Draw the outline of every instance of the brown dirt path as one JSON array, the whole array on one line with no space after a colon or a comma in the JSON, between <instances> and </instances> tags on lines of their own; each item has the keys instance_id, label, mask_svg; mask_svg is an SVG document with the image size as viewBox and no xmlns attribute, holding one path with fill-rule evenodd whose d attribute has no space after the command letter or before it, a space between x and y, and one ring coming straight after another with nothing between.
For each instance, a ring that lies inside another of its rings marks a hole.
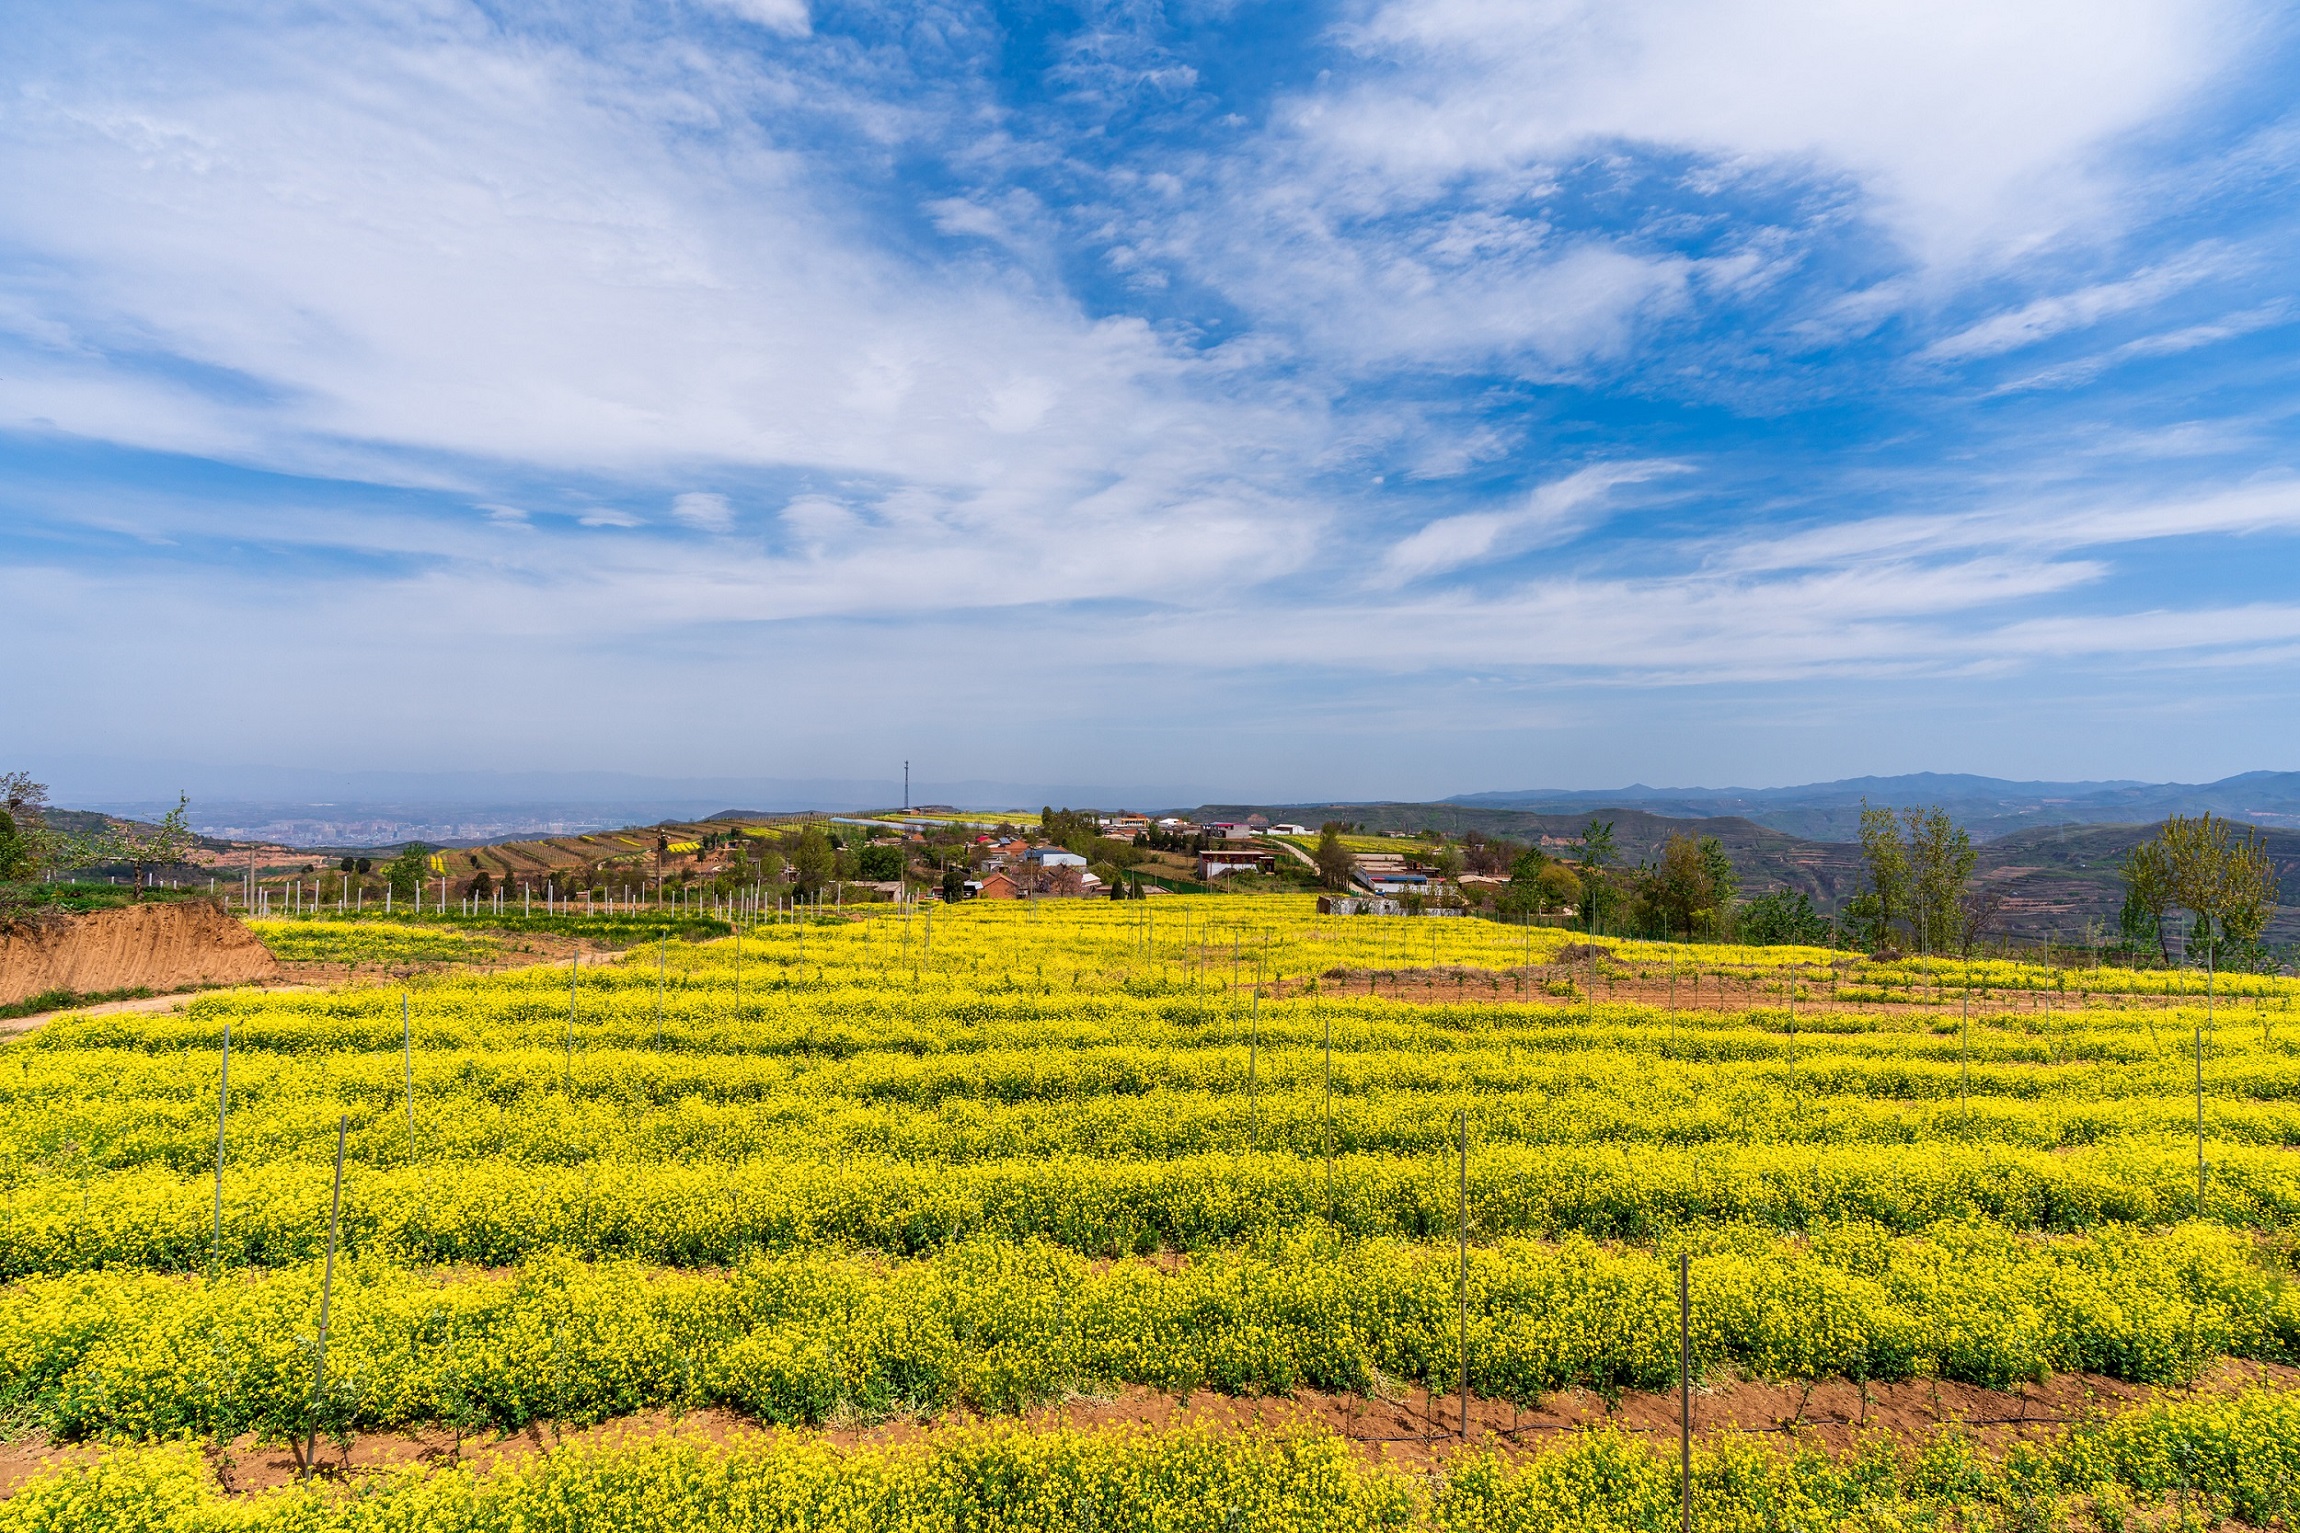
<instances>
[{"instance_id":1,"label":"brown dirt path","mask_svg":"<svg viewBox=\"0 0 2300 1533\"><path fill-rule=\"evenodd\" d=\"M1314 977L1289 977L1268 987L1267 994L1290 997L1310 993L1347 996L1376 996L1420 1004L1475 1003L1529 1004L1562 1007L1586 1005L1590 973L1585 963L1495 969L1468 965L1390 969L1332 968ZM1754 977L1689 965L1679 970L1674 989L1667 974L1599 971L1595 998L1691 1012L1735 1012L1787 1005L1780 976ZM1924 993L1921 999L1876 1000L1873 990L1848 983L1832 990L1829 971L1818 967L1801 975L1796 1005L1799 1015L1830 1013L1953 1018L1961 1012L1962 997L1954 987ZM1976 990L1973 997L1974 1018L2073 1011L2082 1003L2158 1009L2196 1001L2185 997ZM1863 999L1850 996L1857 987L1869 991Z\"/></svg>"},{"instance_id":2,"label":"brown dirt path","mask_svg":"<svg viewBox=\"0 0 2300 1533\"><path fill-rule=\"evenodd\" d=\"M1459 1397L1419 1391L1388 1399L1303 1392L1284 1397L1237 1397L1200 1392L1183 1399L1139 1386L1110 1397L1073 1397L1020 1418L1031 1429L1125 1430L1316 1431L1344 1437L1366 1461L1414 1471L1437 1468L1470 1446L1511 1454L1536 1452L1568 1431L1602 1425L1667 1441L1679 1431L1676 1394L1626 1391L1611 1402L1586 1389L1553 1394L1533 1410L1472 1396L1466 1440L1460 1430ZM1693 1408L1694 1434L1702 1440L1737 1431L1779 1444L1845 1451L1859 1436L1884 1431L1913 1444L1944 1425L1959 1424L1992 1449L2061 1432L2072 1421L2137 1405L2162 1394L2227 1393L2253 1384L2300 1389L2300 1368L2226 1360L2189 1391L2161 1391L2093 1375L2066 1375L2012 1392L1924 1380L1862 1386L1843 1380L1777 1384L1738 1380L1696 1388ZM668 1434L721 1444L772 1438L786 1431L723 1408L679 1414L656 1411L575 1430L538 1423L511 1434L457 1435L443 1428L356 1435L348 1449L322 1444L319 1472L338 1479L357 1478L410 1464L489 1463L533 1455L564 1443L612 1444ZM226 1491L245 1494L292 1482L297 1465L287 1449L241 1438L208 1454ZM100 1450L93 1444L52 1445L35 1436L0 1445L0 1499L38 1473L93 1459ZM913 1442L934 1428L983 1419L956 1411L940 1418L824 1428L805 1433L844 1448Z\"/></svg>"}]
</instances>

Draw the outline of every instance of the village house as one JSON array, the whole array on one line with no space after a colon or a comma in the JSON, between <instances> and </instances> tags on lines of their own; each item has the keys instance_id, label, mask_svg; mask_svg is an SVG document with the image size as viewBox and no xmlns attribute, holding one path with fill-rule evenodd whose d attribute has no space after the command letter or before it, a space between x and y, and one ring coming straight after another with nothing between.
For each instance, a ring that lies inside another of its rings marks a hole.
<instances>
[{"instance_id":1,"label":"village house","mask_svg":"<svg viewBox=\"0 0 2300 1533\"><path fill-rule=\"evenodd\" d=\"M1428 894L1442 886L1442 881L1410 863L1408 857L1393 853L1366 853L1356 857L1352 875L1353 880L1376 895Z\"/></svg>"},{"instance_id":2,"label":"village house","mask_svg":"<svg viewBox=\"0 0 2300 1533\"><path fill-rule=\"evenodd\" d=\"M1231 873L1269 873L1274 871L1275 854L1264 850L1227 847L1199 852L1197 860L1197 876L1201 882L1209 882Z\"/></svg>"}]
</instances>

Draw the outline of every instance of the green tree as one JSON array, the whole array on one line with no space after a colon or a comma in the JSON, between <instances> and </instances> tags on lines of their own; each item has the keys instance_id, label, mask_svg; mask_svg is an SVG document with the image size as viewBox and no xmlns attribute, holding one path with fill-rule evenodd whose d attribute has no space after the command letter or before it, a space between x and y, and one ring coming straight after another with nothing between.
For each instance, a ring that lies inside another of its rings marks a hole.
<instances>
[{"instance_id":1,"label":"green tree","mask_svg":"<svg viewBox=\"0 0 2300 1533\"><path fill-rule=\"evenodd\" d=\"M1639 882L1640 902L1651 911L1657 926L1691 941L1697 919L1713 907L1712 877L1703 855L1706 847L1715 844L1714 840L1699 842L1684 833L1674 833L1665 841L1658 865L1644 870Z\"/></svg>"},{"instance_id":2,"label":"green tree","mask_svg":"<svg viewBox=\"0 0 2300 1533\"><path fill-rule=\"evenodd\" d=\"M1601 822L1593 818L1585 830L1576 863L1582 911L1588 930L1595 934L1599 923L1616 901L1617 895L1605 873L1616 859L1613 822Z\"/></svg>"},{"instance_id":3,"label":"green tree","mask_svg":"<svg viewBox=\"0 0 2300 1533\"><path fill-rule=\"evenodd\" d=\"M2151 942L2157 947L2161 961L2170 966L2169 936L2166 919L2177 899L2170 859L2162 840L2151 840L2134 847L2124 858L2121 870L2127 891L2119 920L2121 934L2130 943Z\"/></svg>"},{"instance_id":4,"label":"green tree","mask_svg":"<svg viewBox=\"0 0 2300 1533\"><path fill-rule=\"evenodd\" d=\"M1791 945L1826 946L1831 938L1830 922L1813 909L1806 894L1800 891L1777 890L1752 900L1739 912L1738 938L1749 945Z\"/></svg>"},{"instance_id":5,"label":"green tree","mask_svg":"<svg viewBox=\"0 0 2300 1533\"><path fill-rule=\"evenodd\" d=\"M1314 855L1320 878L1327 888L1338 891L1347 889L1355 866L1355 859L1342 840L1343 827L1340 822L1329 821L1321 826L1320 837Z\"/></svg>"},{"instance_id":6,"label":"green tree","mask_svg":"<svg viewBox=\"0 0 2300 1533\"><path fill-rule=\"evenodd\" d=\"M1057 810L1049 806L1042 809L1040 825L1042 837L1050 843L1086 855L1086 846L1098 833L1099 829L1094 813L1086 811Z\"/></svg>"},{"instance_id":7,"label":"green tree","mask_svg":"<svg viewBox=\"0 0 2300 1533\"><path fill-rule=\"evenodd\" d=\"M1739 885L1738 875L1729 855L1717 837L1702 837L1698 845L1701 866L1708 885L1707 922L1713 935L1722 939L1730 937Z\"/></svg>"},{"instance_id":8,"label":"green tree","mask_svg":"<svg viewBox=\"0 0 2300 1533\"><path fill-rule=\"evenodd\" d=\"M2256 828L2250 828L2231 850L2219 917L2224 936L2239 948L2256 949L2279 900L2279 890L2274 865Z\"/></svg>"},{"instance_id":9,"label":"green tree","mask_svg":"<svg viewBox=\"0 0 2300 1533\"><path fill-rule=\"evenodd\" d=\"M35 876L36 864L32 849L26 838L18 833L14 815L5 810L0 810L0 883L26 882Z\"/></svg>"},{"instance_id":10,"label":"green tree","mask_svg":"<svg viewBox=\"0 0 2300 1533\"><path fill-rule=\"evenodd\" d=\"M140 899L155 868L181 863L197 845L198 835L188 826L188 795L179 794L179 803L155 824L116 821L98 841L99 860L126 863L130 868L135 897Z\"/></svg>"},{"instance_id":11,"label":"green tree","mask_svg":"<svg viewBox=\"0 0 2300 1533\"><path fill-rule=\"evenodd\" d=\"M1920 949L1929 952L1962 947L1960 912L1977 856L1968 832L1952 820L1943 809L1937 806L1928 811L1906 810L1909 918Z\"/></svg>"},{"instance_id":12,"label":"green tree","mask_svg":"<svg viewBox=\"0 0 2300 1533\"><path fill-rule=\"evenodd\" d=\"M52 870L83 862L99 860L84 839L60 834L46 824L47 788L22 771L0 772L0 882L29 883L39 879Z\"/></svg>"},{"instance_id":13,"label":"green tree","mask_svg":"<svg viewBox=\"0 0 2300 1533\"><path fill-rule=\"evenodd\" d=\"M396 900L412 900L429 871L430 848L420 842L411 842L384 869L385 882Z\"/></svg>"},{"instance_id":14,"label":"green tree","mask_svg":"<svg viewBox=\"0 0 2300 1533\"><path fill-rule=\"evenodd\" d=\"M836 867L836 854L825 828L819 824L809 824L800 832L792 857L794 883L802 894L811 897L822 889L834 875Z\"/></svg>"},{"instance_id":15,"label":"green tree","mask_svg":"<svg viewBox=\"0 0 2300 1533\"><path fill-rule=\"evenodd\" d=\"M1856 922L1864 945L1874 948L1890 944L1893 924L1908 915L1911 877L1909 849L1903 837L1901 818L1892 808L1872 808L1863 799L1859 836L1868 884L1860 896L1848 904L1848 914Z\"/></svg>"},{"instance_id":16,"label":"green tree","mask_svg":"<svg viewBox=\"0 0 2300 1533\"><path fill-rule=\"evenodd\" d=\"M2255 827L2238 837L2230 823L2207 812L2199 817L2170 816L2159 835L2175 900L2195 915L2194 936L2210 962L2232 947L2246 950L2256 945L2276 902L2277 888L2273 867Z\"/></svg>"},{"instance_id":17,"label":"green tree","mask_svg":"<svg viewBox=\"0 0 2300 1533\"><path fill-rule=\"evenodd\" d=\"M906 861L904 849L900 844L877 843L862 847L855 856L860 878L872 881L894 881L902 877Z\"/></svg>"},{"instance_id":18,"label":"green tree","mask_svg":"<svg viewBox=\"0 0 2300 1533\"><path fill-rule=\"evenodd\" d=\"M1497 910L1506 915L1523 915L1547 909L1542 877L1551 860L1537 847L1529 847L1517 854L1507 867L1508 880L1496 899Z\"/></svg>"},{"instance_id":19,"label":"green tree","mask_svg":"<svg viewBox=\"0 0 2300 1533\"><path fill-rule=\"evenodd\" d=\"M46 801L47 787L32 780L28 773L13 771L0 775L0 882L30 881L40 872L37 836L45 827L42 814Z\"/></svg>"}]
</instances>

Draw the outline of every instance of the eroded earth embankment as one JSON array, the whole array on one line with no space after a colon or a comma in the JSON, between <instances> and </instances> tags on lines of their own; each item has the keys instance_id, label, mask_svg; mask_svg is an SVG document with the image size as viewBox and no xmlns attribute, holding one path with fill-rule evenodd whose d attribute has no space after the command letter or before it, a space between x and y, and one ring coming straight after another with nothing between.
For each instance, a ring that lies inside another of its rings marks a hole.
<instances>
[{"instance_id":1,"label":"eroded earth embankment","mask_svg":"<svg viewBox=\"0 0 2300 1533\"><path fill-rule=\"evenodd\" d=\"M277 960L247 927L209 900L192 898L18 922L0 928L0 1006L59 991L90 995L138 989L165 991L200 985L275 981L281 973Z\"/></svg>"}]
</instances>

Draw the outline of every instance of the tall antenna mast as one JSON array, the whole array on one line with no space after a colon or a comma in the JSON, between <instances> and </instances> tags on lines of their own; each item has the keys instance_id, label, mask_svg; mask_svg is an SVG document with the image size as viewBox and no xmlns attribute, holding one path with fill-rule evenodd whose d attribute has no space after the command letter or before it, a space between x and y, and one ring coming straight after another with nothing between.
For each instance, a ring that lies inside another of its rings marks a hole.
<instances>
[{"instance_id":1,"label":"tall antenna mast","mask_svg":"<svg viewBox=\"0 0 2300 1533\"><path fill-rule=\"evenodd\" d=\"M906 759L904 763L904 798L903 805L906 815L910 808L910 762Z\"/></svg>"}]
</instances>

